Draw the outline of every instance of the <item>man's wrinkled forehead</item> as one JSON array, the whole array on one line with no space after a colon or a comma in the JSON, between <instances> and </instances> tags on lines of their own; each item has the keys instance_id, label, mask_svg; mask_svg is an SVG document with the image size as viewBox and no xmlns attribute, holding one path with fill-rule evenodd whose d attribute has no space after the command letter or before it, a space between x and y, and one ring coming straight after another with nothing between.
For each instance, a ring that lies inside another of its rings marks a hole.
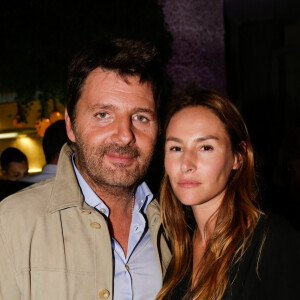
<instances>
[{"instance_id":1,"label":"man's wrinkled forehead","mask_svg":"<svg viewBox=\"0 0 300 300\"><path fill-rule=\"evenodd\" d=\"M120 95L120 93L125 95L134 94L139 97L154 101L152 87L149 82L145 82L141 83L139 76L122 76L115 72L114 71L104 70L101 68L97 68L90 73L88 77L96 75L101 81L99 83L101 87L101 93L105 93L116 94Z\"/></svg>"}]
</instances>

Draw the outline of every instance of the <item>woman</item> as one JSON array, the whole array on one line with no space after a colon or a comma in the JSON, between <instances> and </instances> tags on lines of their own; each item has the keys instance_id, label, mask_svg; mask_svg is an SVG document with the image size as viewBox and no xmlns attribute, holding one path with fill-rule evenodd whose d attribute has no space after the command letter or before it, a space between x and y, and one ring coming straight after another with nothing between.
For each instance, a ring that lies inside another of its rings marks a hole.
<instances>
[{"instance_id":1,"label":"woman","mask_svg":"<svg viewBox=\"0 0 300 300\"><path fill-rule=\"evenodd\" d=\"M162 288L156 299L246 300L269 299L285 300L300 299L300 293L296 288L300 283L300 234L289 226L286 222L278 217L270 218L261 212L256 202L257 192L255 178L253 152L246 126L241 116L232 103L214 91L194 91L190 95L182 96L172 108L166 121L165 140L165 174L162 184L160 197L163 223L171 241L173 256Z\"/></svg>"}]
</instances>

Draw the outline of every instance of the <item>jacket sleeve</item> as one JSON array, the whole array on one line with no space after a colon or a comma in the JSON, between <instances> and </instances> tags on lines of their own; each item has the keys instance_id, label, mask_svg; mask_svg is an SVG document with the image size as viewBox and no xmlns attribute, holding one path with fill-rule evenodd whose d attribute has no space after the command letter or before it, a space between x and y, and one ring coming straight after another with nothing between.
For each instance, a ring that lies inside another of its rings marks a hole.
<instances>
[{"instance_id":1,"label":"jacket sleeve","mask_svg":"<svg viewBox=\"0 0 300 300\"><path fill-rule=\"evenodd\" d=\"M21 296L19 288L17 284L15 267L14 269L12 258L12 253L8 249L5 235L3 233L3 229L0 223L0 300L6 300L11 299L16 300L21 299Z\"/></svg>"}]
</instances>

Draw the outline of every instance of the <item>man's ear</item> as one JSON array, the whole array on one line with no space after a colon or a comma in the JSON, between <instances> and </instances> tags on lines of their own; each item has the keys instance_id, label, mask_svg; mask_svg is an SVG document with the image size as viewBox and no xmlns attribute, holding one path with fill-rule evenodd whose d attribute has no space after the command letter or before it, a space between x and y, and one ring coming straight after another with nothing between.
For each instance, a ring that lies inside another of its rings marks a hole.
<instances>
[{"instance_id":1,"label":"man's ear","mask_svg":"<svg viewBox=\"0 0 300 300\"><path fill-rule=\"evenodd\" d=\"M68 114L67 109L65 109L65 117L66 129L68 137L71 142L75 142L76 141L75 136L72 125L72 123Z\"/></svg>"},{"instance_id":2,"label":"man's ear","mask_svg":"<svg viewBox=\"0 0 300 300\"><path fill-rule=\"evenodd\" d=\"M3 169L1 172L2 172L2 176L6 179L7 175L7 171Z\"/></svg>"},{"instance_id":3,"label":"man's ear","mask_svg":"<svg viewBox=\"0 0 300 300\"><path fill-rule=\"evenodd\" d=\"M233 168L231 169L236 170L237 170L242 166L243 162L243 156L241 152L240 152L236 154L234 154L234 161ZM246 151L246 144L243 140L240 145L242 149L243 153L247 152Z\"/></svg>"}]
</instances>

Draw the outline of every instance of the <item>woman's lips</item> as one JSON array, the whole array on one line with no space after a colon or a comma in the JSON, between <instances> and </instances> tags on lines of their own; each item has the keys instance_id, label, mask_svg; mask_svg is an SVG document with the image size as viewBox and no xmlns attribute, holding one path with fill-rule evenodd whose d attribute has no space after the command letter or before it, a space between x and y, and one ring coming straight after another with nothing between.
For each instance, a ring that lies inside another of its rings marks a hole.
<instances>
[{"instance_id":1,"label":"woman's lips","mask_svg":"<svg viewBox=\"0 0 300 300\"><path fill-rule=\"evenodd\" d=\"M185 188L193 188L199 186L201 183L199 181L193 180L180 180L178 183L179 186Z\"/></svg>"}]
</instances>

